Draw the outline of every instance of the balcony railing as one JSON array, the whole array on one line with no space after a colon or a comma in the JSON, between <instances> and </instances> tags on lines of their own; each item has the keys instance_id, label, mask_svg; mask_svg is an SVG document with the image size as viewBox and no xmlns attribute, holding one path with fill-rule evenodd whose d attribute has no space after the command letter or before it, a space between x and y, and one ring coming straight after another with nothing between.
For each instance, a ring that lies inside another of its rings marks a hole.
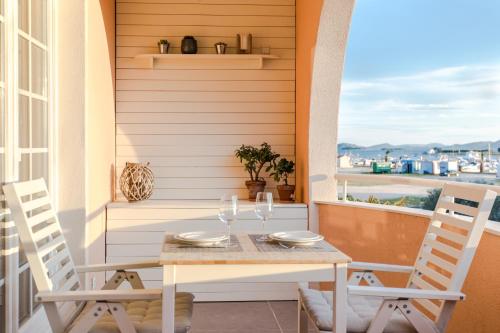
<instances>
[{"instance_id":1,"label":"balcony railing","mask_svg":"<svg viewBox=\"0 0 500 333\"><path fill-rule=\"evenodd\" d=\"M354 182L363 184L370 183L382 184L403 185L440 189L442 188L444 184L452 182L444 180L396 176L378 175L358 174L336 174L335 177L339 186L339 194L341 193L339 200L341 202L364 207L380 209L384 210L397 211L418 215L427 216L431 216L432 212L424 209L417 208L399 207L391 205L385 205L362 202L353 202L348 200L349 188L349 184ZM495 192L500 196L500 186L464 182L463 184L472 188L487 188ZM500 235L500 222L489 221L485 230L496 235Z\"/></svg>"}]
</instances>

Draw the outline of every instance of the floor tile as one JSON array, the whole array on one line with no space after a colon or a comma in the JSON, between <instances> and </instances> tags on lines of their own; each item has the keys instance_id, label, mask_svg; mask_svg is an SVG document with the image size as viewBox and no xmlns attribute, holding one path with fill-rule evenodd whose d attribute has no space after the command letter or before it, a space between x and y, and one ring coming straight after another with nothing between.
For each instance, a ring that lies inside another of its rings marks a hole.
<instances>
[{"instance_id":1,"label":"floor tile","mask_svg":"<svg viewBox=\"0 0 500 333\"><path fill-rule=\"evenodd\" d=\"M282 329L288 333L297 332L298 323L297 320L297 301L271 301L269 303L273 311L277 318L279 324ZM309 322L309 331L314 333L314 326L312 322Z\"/></svg>"},{"instance_id":2,"label":"floor tile","mask_svg":"<svg viewBox=\"0 0 500 333\"><path fill-rule=\"evenodd\" d=\"M271 307L277 318L278 322L280 326L283 330L289 330L297 328L297 302L293 301L271 301L269 303Z\"/></svg>"},{"instance_id":3,"label":"floor tile","mask_svg":"<svg viewBox=\"0 0 500 333\"><path fill-rule=\"evenodd\" d=\"M195 303L193 318L193 333L197 333L213 331L222 332L234 330L238 332L245 332L246 329L250 332L254 332L275 333L274 330L279 333L280 331L273 314L267 302L218 302L216 303Z\"/></svg>"},{"instance_id":4,"label":"floor tile","mask_svg":"<svg viewBox=\"0 0 500 333\"><path fill-rule=\"evenodd\" d=\"M262 329L257 330L249 329L251 330L243 329L223 330L214 330L194 329L189 333L283 333L281 330L277 329L272 330ZM289 331L291 332L286 332L289 333L296 333L296 331Z\"/></svg>"}]
</instances>

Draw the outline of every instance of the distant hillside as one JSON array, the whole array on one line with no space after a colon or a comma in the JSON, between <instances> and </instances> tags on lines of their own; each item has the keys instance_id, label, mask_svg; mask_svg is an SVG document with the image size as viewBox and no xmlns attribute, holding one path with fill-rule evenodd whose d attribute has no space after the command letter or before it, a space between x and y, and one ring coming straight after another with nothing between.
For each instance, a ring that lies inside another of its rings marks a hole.
<instances>
[{"instance_id":1,"label":"distant hillside","mask_svg":"<svg viewBox=\"0 0 500 333\"><path fill-rule=\"evenodd\" d=\"M500 147L500 140L496 141L484 141L474 142L462 144L446 145L439 143L417 144L409 144L395 145L387 143L378 144L370 146L362 146L354 144L348 143L342 143L338 144L338 148L339 152L347 150L355 149L372 150L381 150L385 149L396 150L410 150L414 151L421 150L422 152L434 148L439 148L445 150L484 150L488 149L488 145L492 146L491 147L492 151L497 152Z\"/></svg>"},{"instance_id":2,"label":"distant hillside","mask_svg":"<svg viewBox=\"0 0 500 333\"><path fill-rule=\"evenodd\" d=\"M365 148L365 147L354 144L346 143L339 143L338 146L338 150L342 150L357 149L361 149Z\"/></svg>"}]
</instances>

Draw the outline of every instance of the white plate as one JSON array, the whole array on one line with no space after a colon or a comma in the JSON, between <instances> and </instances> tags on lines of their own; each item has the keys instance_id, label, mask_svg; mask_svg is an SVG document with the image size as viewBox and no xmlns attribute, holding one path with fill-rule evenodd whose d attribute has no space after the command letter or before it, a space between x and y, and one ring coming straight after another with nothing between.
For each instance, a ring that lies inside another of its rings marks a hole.
<instances>
[{"instance_id":1,"label":"white plate","mask_svg":"<svg viewBox=\"0 0 500 333\"><path fill-rule=\"evenodd\" d=\"M297 244L304 243L311 244L323 240L324 238L323 236L313 233L309 231L289 231L287 232L280 232L269 234L268 237L273 240L284 243L293 243Z\"/></svg>"},{"instance_id":2,"label":"white plate","mask_svg":"<svg viewBox=\"0 0 500 333\"><path fill-rule=\"evenodd\" d=\"M213 244L221 242L227 239L227 235L220 232L212 232L198 231L196 232L190 232L178 234L174 236L175 239L184 243L195 244Z\"/></svg>"}]
</instances>

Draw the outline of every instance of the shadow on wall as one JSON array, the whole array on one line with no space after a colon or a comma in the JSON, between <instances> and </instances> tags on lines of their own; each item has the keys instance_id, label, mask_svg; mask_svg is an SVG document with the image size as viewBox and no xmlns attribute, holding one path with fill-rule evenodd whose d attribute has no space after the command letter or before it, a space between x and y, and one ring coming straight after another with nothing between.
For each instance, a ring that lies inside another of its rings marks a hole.
<instances>
[{"instance_id":1,"label":"shadow on wall","mask_svg":"<svg viewBox=\"0 0 500 333\"><path fill-rule=\"evenodd\" d=\"M113 99L115 99L115 52L115 34L116 24L115 20L104 19L104 25L106 33L107 39L108 50L109 58L109 64L112 72L113 82ZM100 0L101 13L103 18L111 17L115 18L115 0Z\"/></svg>"}]
</instances>

